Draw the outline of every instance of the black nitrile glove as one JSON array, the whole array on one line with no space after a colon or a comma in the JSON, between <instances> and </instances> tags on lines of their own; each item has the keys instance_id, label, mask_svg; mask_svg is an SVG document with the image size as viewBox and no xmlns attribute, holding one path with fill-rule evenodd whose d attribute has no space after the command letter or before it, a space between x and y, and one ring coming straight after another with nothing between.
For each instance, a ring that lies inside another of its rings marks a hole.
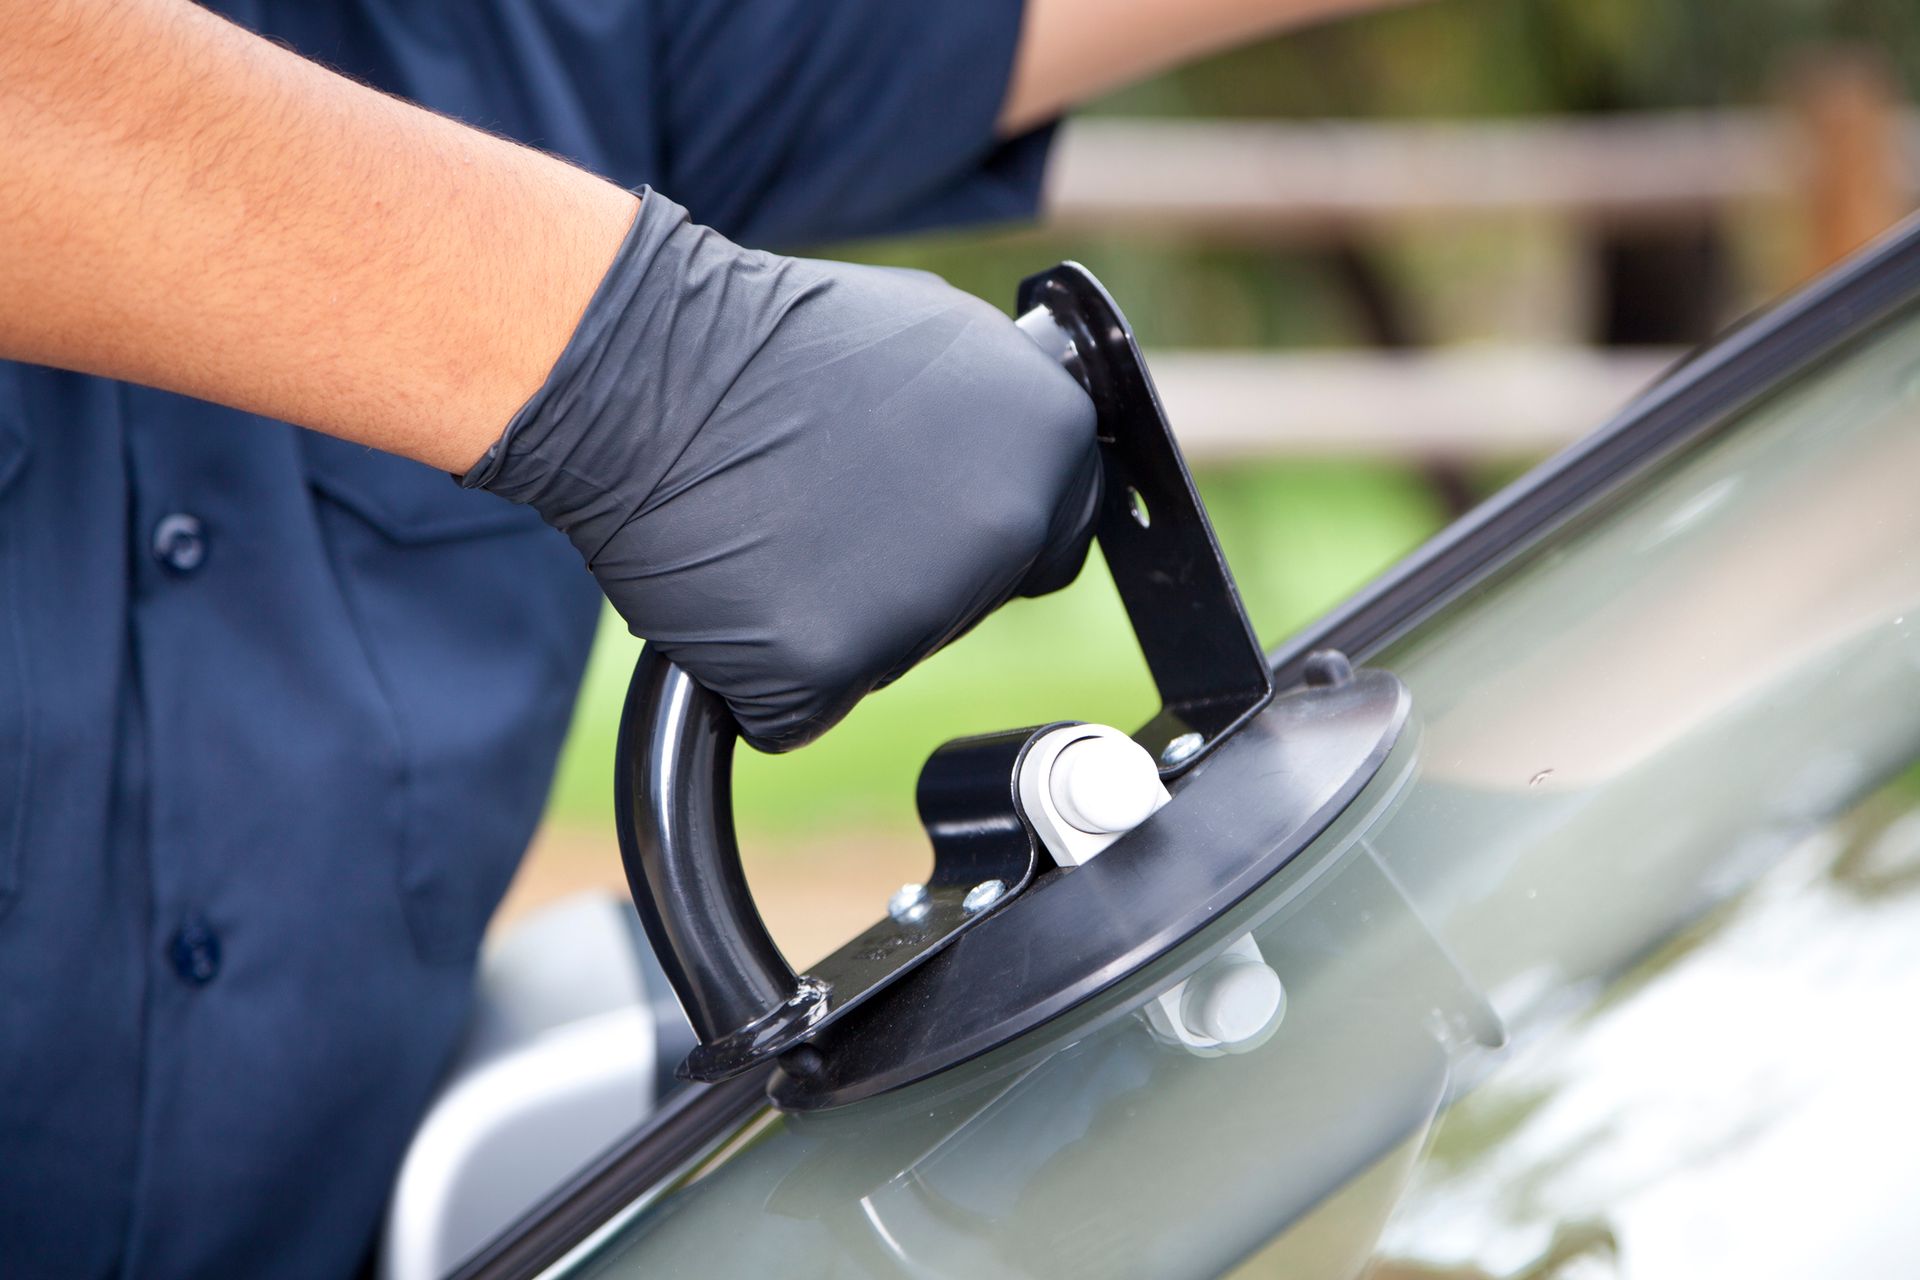
<instances>
[{"instance_id":1,"label":"black nitrile glove","mask_svg":"<svg viewBox=\"0 0 1920 1280\"><path fill-rule=\"evenodd\" d=\"M572 540L631 629L729 703L746 737L765 750L798 747L832 727L865 694L902 674L1015 594L1039 595L1070 583L1084 560L1101 486L1092 403L1073 379L997 310L927 274L776 256L735 246L656 193L645 191L638 219L549 378L464 482L531 505Z\"/></svg>"}]
</instances>

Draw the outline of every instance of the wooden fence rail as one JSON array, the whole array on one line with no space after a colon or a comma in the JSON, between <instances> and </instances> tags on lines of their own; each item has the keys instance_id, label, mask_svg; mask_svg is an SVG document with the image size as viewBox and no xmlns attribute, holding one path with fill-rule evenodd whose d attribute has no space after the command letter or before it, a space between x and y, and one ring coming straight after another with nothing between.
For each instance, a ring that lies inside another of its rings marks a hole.
<instances>
[{"instance_id":1,"label":"wooden fence rail","mask_svg":"<svg viewBox=\"0 0 1920 1280\"><path fill-rule=\"evenodd\" d=\"M1048 221L1072 232L1133 233L1272 244L1369 235L1491 217L1550 216L1598 229L1685 225L1757 205L1788 216L1806 248L1787 267L1779 286L1835 260L1889 224L1920 190L1920 115L1900 105L1874 62L1832 58L1809 65L1780 109L1466 122L1080 120L1066 126L1049 179ZM1415 352L1155 353L1152 362L1177 429L1202 462L1271 453L1349 453L1449 458L1536 453L1557 447L1597 424L1649 382L1677 353L1515 345Z\"/></svg>"},{"instance_id":2,"label":"wooden fence rail","mask_svg":"<svg viewBox=\"0 0 1920 1280\"><path fill-rule=\"evenodd\" d=\"M1258 456L1342 455L1456 459L1524 457L1556 450L1603 421L1675 360L1679 353L1659 350L1605 350L1583 347L1472 346L1417 352L1326 350L1267 353L1149 351L1149 363L1183 448L1197 464L1218 463Z\"/></svg>"},{"instance_id":3,"label":"wooden fence rail","mask_svg":"<svg viewBox=\"0 0 1920 1280\"><path fill-rule=\"evenodd\" d=\"M1693 222L1747 201L1799 201L1826 153L1810 113L1725 112L1463 123L1405 123L1128 120L1086 119L1064 130L1049 176L1048 220L1074 231L1154 231L1279 241L1492 215L1550 214L1602 224ZM1902 112L1886 160L1895 189L1910 195L1920 170L1920 122Z\"/></svg>"}]
</instances>

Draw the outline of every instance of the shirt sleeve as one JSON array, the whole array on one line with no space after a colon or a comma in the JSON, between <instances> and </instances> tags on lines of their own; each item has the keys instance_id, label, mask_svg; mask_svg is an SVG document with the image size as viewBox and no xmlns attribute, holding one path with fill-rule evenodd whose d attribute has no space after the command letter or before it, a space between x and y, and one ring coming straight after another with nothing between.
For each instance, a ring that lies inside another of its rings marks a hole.
<instances>
[{"instance_id":1,"label":"shirt sleeve","mask_svg":"<svg viewBox=\"0 0 1920 1280\"><path fill-rule=\"evenodd\" d=\"M689 208L696 219L754 246L775 247L1031 216L1037 205L1051 125L1007 141L996 137L996 122L1009 81L1021 25L1021 0L656 0L659 188Z\"/></svg>"},{"instance_id":2,"label":"shirt sleeve","mask_svg":"<svg viewBox=\"0 0 1920 1280\"><path fill-rule=\"evenodd\" d=\"M995 131L1019 37L1024 0L477 0L457 5L401 0L212 0L216 7L243 8L260 30L311 56L456 118L565 156L628 187L651 184L688 208L695 219L757 248L791 248L840 239L1031 216L1037 205L1051 126L1005 141Z\"/></svg>"}]
</instances>

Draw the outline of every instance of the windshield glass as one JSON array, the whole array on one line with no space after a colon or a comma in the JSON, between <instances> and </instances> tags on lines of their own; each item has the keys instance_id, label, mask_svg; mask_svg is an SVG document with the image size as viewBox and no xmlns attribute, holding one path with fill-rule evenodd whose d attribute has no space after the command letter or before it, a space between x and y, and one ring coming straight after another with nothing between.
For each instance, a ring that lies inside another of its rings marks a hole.
<instances>
[{"instance_id":1,"label":"windshield glass","mask_svg":"<svg viewBox=\"0 0 1920 1280\"><path fill-rule=\"evenodd\" d=\"M1787 1211L1778 1199L1712 1200L1702 1181L1754 1148L1879 1190L1848 1201L1861 1214L1913 1183L1843 1144L1772 1135L1795 1109L1865 1123L1852 1053L1806 1048L1853 1025L1881 1083L1912 1078L1920 1047L1874 1031L1920 982L1900 863L1871 895L1844 884L1834 821L1907 767L1920 744L1920 323L1890 323L1709 439L1666 461L1369 660L1411 687L1416 722L1360 803L1241 909L1128 986L1018 1044L903 1092L812 1116L758 1118L700 1171L627 1215L564 1268L579 1275L1038 1276L1356 1275L1477 1277L1572 1275L1555 1258L1616 1265L1626 1211L1648 1255L1638 1275L1886 1273L1886 1266L1685 1252L1695 1214ZM1246 937L1285 985L1278 1027L1251 1052L1205 1057L1155 1031L1149 1015L1174 984ZM1920 829L1895 823L1897 788L1844 831L1903 831L1892 858L1920 865ZM1826 985L1847 989L1847 1004L1822 1006Z\"/></svg>"}]
</instances>

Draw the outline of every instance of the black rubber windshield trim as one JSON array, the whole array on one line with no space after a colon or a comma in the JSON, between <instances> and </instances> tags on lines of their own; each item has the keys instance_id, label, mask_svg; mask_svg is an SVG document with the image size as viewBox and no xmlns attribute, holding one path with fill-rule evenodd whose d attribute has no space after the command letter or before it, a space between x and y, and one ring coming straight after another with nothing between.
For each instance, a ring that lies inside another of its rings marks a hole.
<instances>
[{"instance_id":1,"label":"black rubber windshield trim","mask_svg":"<svg viewBox=\"0 0 1920 1280\"><path fill-rule=\"evenodd\" d=\"M764 1067L713 1085L682 1085L653 1116L507 1228L452 1274L448 1280L499 1280L534 1277L551 1268L642 1195L669 1180L682 1177L767 1105L766 1090L771 1067Z\"/></svg>"},{"instance_id":2,"label":"black rubber windshield trim","mask_svg":"<svg viewBox=\"0 0 1920 1280\"><path fill-rule=\"evenodd\" d=\"M1331 647L1362 659L1402 636L1440 607L1653 465L1720 432L1744 409L1788 386L1826 356L1913 303L1920 294L1920 219L1911 219L1831 272L1749 320L1673 369L1601 428L1545 462L1438 535L1338 608L1270 653L1278 689L1298 684L1307 654ZM530 1280L574 1250L634 1200L684 1170L765 1107L765 1073L757 1072L719 1085L691 1088L457 1270L453 1280Z\"/></svg>"}]
</instances>

